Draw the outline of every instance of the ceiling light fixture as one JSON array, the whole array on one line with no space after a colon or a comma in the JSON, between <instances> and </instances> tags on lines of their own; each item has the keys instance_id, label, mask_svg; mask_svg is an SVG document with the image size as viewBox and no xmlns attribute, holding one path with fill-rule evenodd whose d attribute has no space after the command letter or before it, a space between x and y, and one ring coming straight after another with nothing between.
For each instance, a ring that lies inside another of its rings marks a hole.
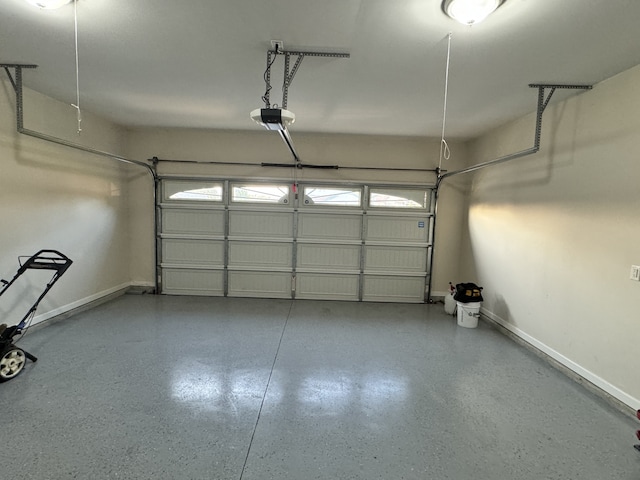
<instances>
[{"instance_id":1,"label":"ceiling light fixture","mask_svg":"<svg viewBox=\"0 0 640 480\"><path fill-rule=\"evenodd\" d=\"M74 0L25 0L30 4L34 6L38 7L42 9L56 9L68 4Z\"/></svg>"},{"instance_id":2,"label":"ceiling light fixture","mask_svg":"<svg viewBox=\"0 0 640 480\"><path fill-rule=\"evenodd\" d=\"M442 4L443 11L451 18L465 25L473 25L479 23L485 19L502 4L505 0L444 0Z\"/></svg>"}]
</instances>

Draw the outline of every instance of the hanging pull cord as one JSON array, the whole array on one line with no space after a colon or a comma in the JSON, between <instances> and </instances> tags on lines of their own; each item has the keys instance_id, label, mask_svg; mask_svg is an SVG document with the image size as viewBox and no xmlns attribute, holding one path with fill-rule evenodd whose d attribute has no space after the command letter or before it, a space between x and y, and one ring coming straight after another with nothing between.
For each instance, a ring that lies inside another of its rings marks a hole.
<instances>
[{"instance_id":1,"label":"hanging pull cord","mask_svg":"<svg viewBox=\"0 0 640 480\"><path fill-rule=\"evenodd\" d=\"M442 160L442 159L446 160L450 160L450 155L451 153L447 142L443 137L441 141L441 146L440 161L439 168L441 168Z\"/></svg>"},{"instance_id":2,"label":"hanging pull cord","mask_svg":"<svg viewBox=\"0 0 640 480\"><path fill-rule=\"evenodd\" d=\"M445 78L444 101L443 113L442 130L440 146L440 153L438 171L441 172L442 163L443 159L449 160L451 152L445 138L446 119L449 75L450 60L451 40L452 34L450 32L448 35L447 56Z\"/></svg>"},{"instance_id":3,"label":"hanging pull cord","mask_svg":"<svg viewBox=\"0 0 640 480\"><path fill-rule=\"evenodd\" d=\"M70 105L77 110L77 132L79 136L82 130L81 125L82 118L80 106L79 74L79 65L78 42L78 27L77 6L78 0L74 0L74 23L75 45L75 52L76 94L76 103Z\"/></svg>"}]
</instances>

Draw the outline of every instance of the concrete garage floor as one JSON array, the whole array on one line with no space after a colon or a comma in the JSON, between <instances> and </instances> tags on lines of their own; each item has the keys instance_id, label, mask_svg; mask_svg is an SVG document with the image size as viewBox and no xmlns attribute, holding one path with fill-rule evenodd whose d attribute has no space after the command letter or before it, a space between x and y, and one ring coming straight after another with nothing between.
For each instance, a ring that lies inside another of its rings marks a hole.
<instances>
[{"instance_id":1,"label":"concrete garage floor","mask_svg":"<svg viewBox=\"0 0 640 480\"><path fill-rule=\"evenodd\" d=\"M640 454L632 448L637 424L483 322L475 329L459 328L441 306L128 295L28 334L19 344L39 357L39 363L29 363L21 375L0 386L4 462L0 470L2 479L231 479L235 480L380 479L533 479L639 479Z\"/></svg>"}]
</instances>

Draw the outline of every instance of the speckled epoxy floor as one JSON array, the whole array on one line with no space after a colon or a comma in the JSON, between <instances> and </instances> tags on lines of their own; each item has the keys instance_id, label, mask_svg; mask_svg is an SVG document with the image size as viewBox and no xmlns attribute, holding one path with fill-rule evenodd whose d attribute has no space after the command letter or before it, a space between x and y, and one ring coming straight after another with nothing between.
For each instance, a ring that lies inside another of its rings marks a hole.
<instances>
[{"instance_id":1,"label":"speckled epoxy floor","mask_svg":"<svg viewBox=\"0 0 640 480\"><path fill-rule=\"evenodd\" d=\"M478 329L462 329L440 306L154 296L124 296L92 310L29 333L19 345L41 358L15 379L0 385L1 425L4 459L0 472L2 479L230 479L234 480L381 479L510 479L517 480L564 479L640 479L640 454L633 449L635 423L481 321Z\"/></svg>"}]
</instances>

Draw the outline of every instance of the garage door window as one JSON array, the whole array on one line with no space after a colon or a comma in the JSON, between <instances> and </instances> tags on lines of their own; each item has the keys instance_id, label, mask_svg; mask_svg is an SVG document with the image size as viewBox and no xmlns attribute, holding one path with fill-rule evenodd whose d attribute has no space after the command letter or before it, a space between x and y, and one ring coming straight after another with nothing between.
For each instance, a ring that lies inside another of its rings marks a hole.
<instances>
[{"instance_id":1,"label":"garage door window","mask_svg":"<svg viewBox=\"0 0 640 480\"><path fill-rule=\"evenodd\" d=\"M429 207L429 196L427 190L407 189L372 188L370 191L369 206L375 208L421 209L424 210Z\"/></svg>"},{"instance_id":2,"label":"garage door window","mask_svg":"<svg viewBox=\"0 0 640 480\"><path fill-rule=\"evenodd\" d=\"M303 191L304 205L336 206L361 207L362 203L362 192L360 188L354 188L350 187L346 188L338 187L310 186L304 186Z\"/></svg>"},{"instance_id":3,"label":"garage door window","mask_svg":"<svg viewBox=\"0 0 640 480\"><path fill-rule=\"evenodd\" d=\"M164 181L163 201L183 201L206 202L221 202L223 190L222 183L212 182L176 181Z\"/></svg>"},{"instance_id":4,"label":"garage door window","mask_svg":"<svg viewBox=\"0 0 640 480\"><path fill-rule=\"evenodd\" d=\"M233 184L231 194L231 201L235 203L250 203L273 204L290 204L290 189L288 185L276 184Z\"/></svg>"}]
</instances>

